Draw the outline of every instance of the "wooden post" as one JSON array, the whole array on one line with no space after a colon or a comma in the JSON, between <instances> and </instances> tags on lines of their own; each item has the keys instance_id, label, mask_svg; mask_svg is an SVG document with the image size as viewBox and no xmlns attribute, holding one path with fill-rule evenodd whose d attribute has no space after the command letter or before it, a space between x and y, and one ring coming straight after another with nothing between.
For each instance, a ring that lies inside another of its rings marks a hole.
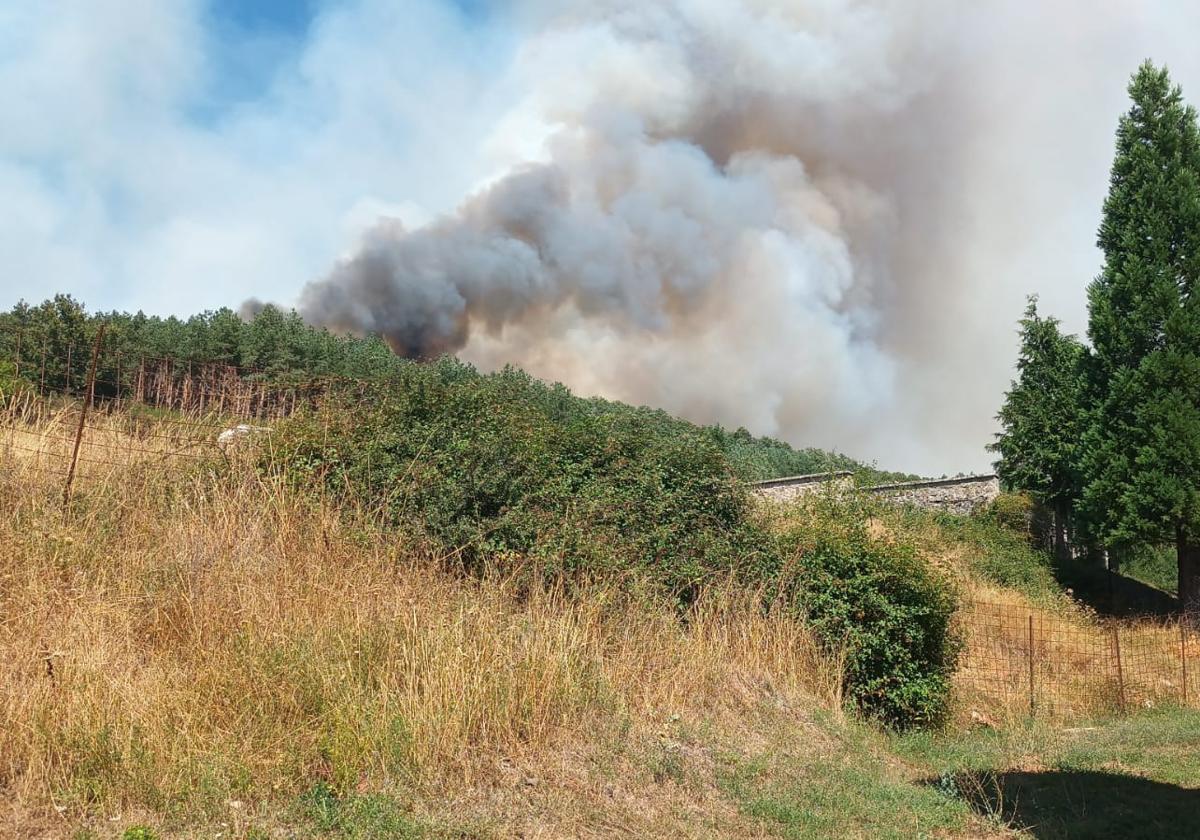
<instances>
[{"instance_id":1,"label":"wooden post","mask_svg":"<svg viewBox=\"0 0 1200 840\"><path fill-rule=\"evenodd\" d=\"M1119 630L1119 625L1113 624L1113 639L1118 681L1119 698L1120 706L1122 711L1126 711L1126 697L1123 676L1123 671L1120 647Z\"/></svg>"},{"instance_id":2,"label":"wooden post","mask_svg":"<svg viewBox=\"0 0 1200 840\"><path fill-rule=\"evenodd\" d=\"M94 344L83 403L80 408L80 416L75 439L72 456L64 488L63 499L63 508L65 512L69 503L88 409L94 398L95 377L98 358L105 330L106 324L102 322L99 326Z\"/></svg>"},{"instance_id":3,"label":"wooden post","mask_svg":"<svg viewBox=\"0 0 1200 840\"><path fill-rule=\"evenodd\" d=\"M45 388L45 374L46 360L48 348L48 336L44 335L41 360L40 369L40 373L39 396L44 396Z\"/></svg>"},{"instance_id":4,"label":"wooden post","mask_svg":"<svg viewBox=\"0 0 1200 840\"><path fill-rule=\"evenodd\" d=\"M1186 707L1188 699L1188 680L1187 661L1186 638L1186 626L1185 622L1181 620L1179 625L1180 629L1181 673L1182 671L1181 694L1182 704Z\"/></svg>"},{"instance_id":5,"label":"wooden post","mask_svg":"<svg viewBox=\"0 0 1200 840\"><path fill-rule=\"evenodd\" d=\"M1034 622L1033 614L1031 613L1028 618L1028 669L1029 691L1029 705L1031 719L1035 714L1035 655Z\"/></svg>"}]
</instances>

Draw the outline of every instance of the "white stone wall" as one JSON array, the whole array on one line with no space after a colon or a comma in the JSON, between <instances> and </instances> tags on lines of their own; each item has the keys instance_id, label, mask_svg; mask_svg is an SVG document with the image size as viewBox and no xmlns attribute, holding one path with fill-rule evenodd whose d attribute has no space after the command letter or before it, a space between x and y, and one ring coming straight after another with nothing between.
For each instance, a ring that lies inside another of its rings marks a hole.
<instances>
[{"instance_id":1,"label":"white stone wall","mask_svg":"<svg viewBox=\"0 0 1200 840\"><path fill-rule=\"evenodd\" d=\"M835 492L842 492L852 488L852 472L836 472L775 479L753 483L751 490L757 495L775 501L786 501L808 494L825 491L832 486Z\"/></svg>"},{"instance_id":2,"label":"white stone wall","mask_svg":"<svg viewBox=\"0 0 1200 840\"><path fill-rule=\"evenodd\" d=\"M898 504L915 506L923 509L963 514L967 514L987 505L1000 494L999 479L994 475L973 475L956 478L900 483L864 488L864 492L876 494ZM756 482L751 489L757 495L775 501L787 501L811 493L827 491L832 487L835 493L847 491L852 488L852 473L840 473L799 476Z\"/></svg>"},{"instance_id":3,"label":"white stone wall","mask_svg":"<svg viewBox=\"0 0 1200 840\"><path fill-rule=\"evenodd\" d=\"M999 479L992 474L926 482L918 482L869 488L869 492L877 494L899 504L912 505L923 509L965 514L978 510L993 501L1000 493Z\"/></svg>"}]
</instances>

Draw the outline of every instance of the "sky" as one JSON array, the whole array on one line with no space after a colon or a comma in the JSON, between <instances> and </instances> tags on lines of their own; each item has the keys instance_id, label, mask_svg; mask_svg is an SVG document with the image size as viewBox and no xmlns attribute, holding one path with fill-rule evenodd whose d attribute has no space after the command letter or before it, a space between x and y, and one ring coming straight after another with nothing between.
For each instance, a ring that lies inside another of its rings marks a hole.
<instances>
[{"instance_id":1,"label":"sky","mask_svg":"<svg viewBox=\"0 0 1200 840\"><path fill-rule=\"evenodd\" d=\"M699 243L732 229L739 243L687 307L643 310L597 298L594 288L556 288L556 304L496 316L497 295L472 286L468 301L488 324L467 334L461 355L487 368L511 361L582 391L660 406L692 418L842 451L894 468L934 474L988 468L987 443L1015 355L1015 324L1031 292L1073 332L1086 329L1084 289L1101 265L1094 243L1126 80L1144 57L1167 63L1193 101L1200 101L1200 5L1182 0L1061 0L1045 3L855 0L260 0L64 0L0 4L0 308L68 291L91 308L185 315L254 298L301 306L307 289L354 290L345 268L371 248L407 258L423 229L454 243L496 233L479 196L504 195L513 174L547 163L578 193L602 194L608 175L580 157L613 153L612 139L635 124L637 161L660 168L630 186L619 220L644 238L709 194L740 200L773 177L747 219L702 219ZM412 278L389 277L389 294L411 294ZM688 194L668 174L695 179Z\"/></svg>"}]
</instances>

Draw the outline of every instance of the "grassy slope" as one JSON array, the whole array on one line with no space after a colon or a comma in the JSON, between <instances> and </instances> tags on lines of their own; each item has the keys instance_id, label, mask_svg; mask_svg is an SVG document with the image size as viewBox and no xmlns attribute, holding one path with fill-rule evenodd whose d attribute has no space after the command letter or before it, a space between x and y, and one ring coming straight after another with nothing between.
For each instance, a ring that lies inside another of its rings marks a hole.
<instances>
[{"instance_id":1,"label":"grassy slope","mask_svg":"<svg viewBox=\"0 0 1200 840\"><path fill-rule=\"evenodd\" d=\"M905 786L902 771L859 755L860 728L837 722L837 680L796 620L762 614L744 594L711 590L684 626L670 604L617 591L523 592L501 576L471 583L437 569L421 548L354 516L265 483L237 466L224 478L222 462L163 465L153 451L178 448L168 427L132 442L113 421L108 432L89 433L82 455L117 461L84 468L68 520L61 515L59 479L16 452L0 455L0 616L0 836L111 837L141 824L164 836L608 836L771 836L776 830L757 791L779 789L802 773L818 778L845 756L858 761L857 786ZM59 427L53 424L4 437L21 447L58 446Z\"/></svg>"},{"instance_id":2,"label":"grassy slope","mask_svg":"<svg viewBox=\"0 0 1200 840\"><path fill-rule=\"evenodd\" d=\"M1063 729L1031 724L1002 732L984 731L966 734L917 735L897 740L898 754L930 771L925 783L965 803L995 824L1012 826L1039 840L1071 840L1075 838L1188 838L1200 836L1200 712L1177 710L1163 710L1126 719Z\"/></svg>"},{"instance_id":3,"label":"grassy slope","mask_svg":"<svg viewBox=\"0 0 1200 840\"><path fill-rule=\"evenodd\" d=\"M842 717L830 665L816 655L803 627L780 616L763 616L732 592L713 592L685 627L669 606L600 589L575 597L514 591L502 577L469 584L438 571L416 546L242 473L217 482L202 469L163 468L151 454L126 450L123 465L85 470L71 521L60 518L58 481L19 457L0 455L0 658L0 836L115 837L140 824L162 837L347 837L981 837L1009 835L1004 820L1030 826L1034 837L1090 837L1114 819L1131 820L1140 801L1156 810L1130 831L1195 820L1199 715L1173 712L1100 725L899 737ZM1056 598L1042 570L1013 555L1002 534L973 532L977 525L877 510L880 539L913 539L977 590L1029 600ZM172 448L168 438L139 439L135 449Z\"/></svg>"}]
</instances>

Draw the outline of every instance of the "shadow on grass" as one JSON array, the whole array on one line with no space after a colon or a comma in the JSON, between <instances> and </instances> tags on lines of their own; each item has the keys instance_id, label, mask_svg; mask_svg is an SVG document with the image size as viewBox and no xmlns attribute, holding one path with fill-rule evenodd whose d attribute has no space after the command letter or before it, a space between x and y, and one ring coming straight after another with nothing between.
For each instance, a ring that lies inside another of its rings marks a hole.
<instances>
[{"instance_id":1,"label":"shadow on grass","mask_svg":"<svg viewBox=\"0 0 1200 840\"><path fill-rule=\"evenodd\" d=\"M1093 771L990 772L966 773L925 782L960 797L980 814L1025 831L1037 840L1082 840L1092 838L1200 838L1200 791L1122 774Z\"/></svg>"},{"instance_id":2,"label":"shadow on grass","mask_svg":"<svg viewBox=\"0 0 1200 840\"><path fill-rule=\"evenodd\" d=\"M1092 607L1101 615L1112 617L1164 617L1177 614L1179 609L1178 598L1134 578L1100 568L1089 566L1077 561L1065 562L1056 562L1053 567L1055 577L1062 586L1072 589L1075 597Z\"/></svg>"}]
</instances>

